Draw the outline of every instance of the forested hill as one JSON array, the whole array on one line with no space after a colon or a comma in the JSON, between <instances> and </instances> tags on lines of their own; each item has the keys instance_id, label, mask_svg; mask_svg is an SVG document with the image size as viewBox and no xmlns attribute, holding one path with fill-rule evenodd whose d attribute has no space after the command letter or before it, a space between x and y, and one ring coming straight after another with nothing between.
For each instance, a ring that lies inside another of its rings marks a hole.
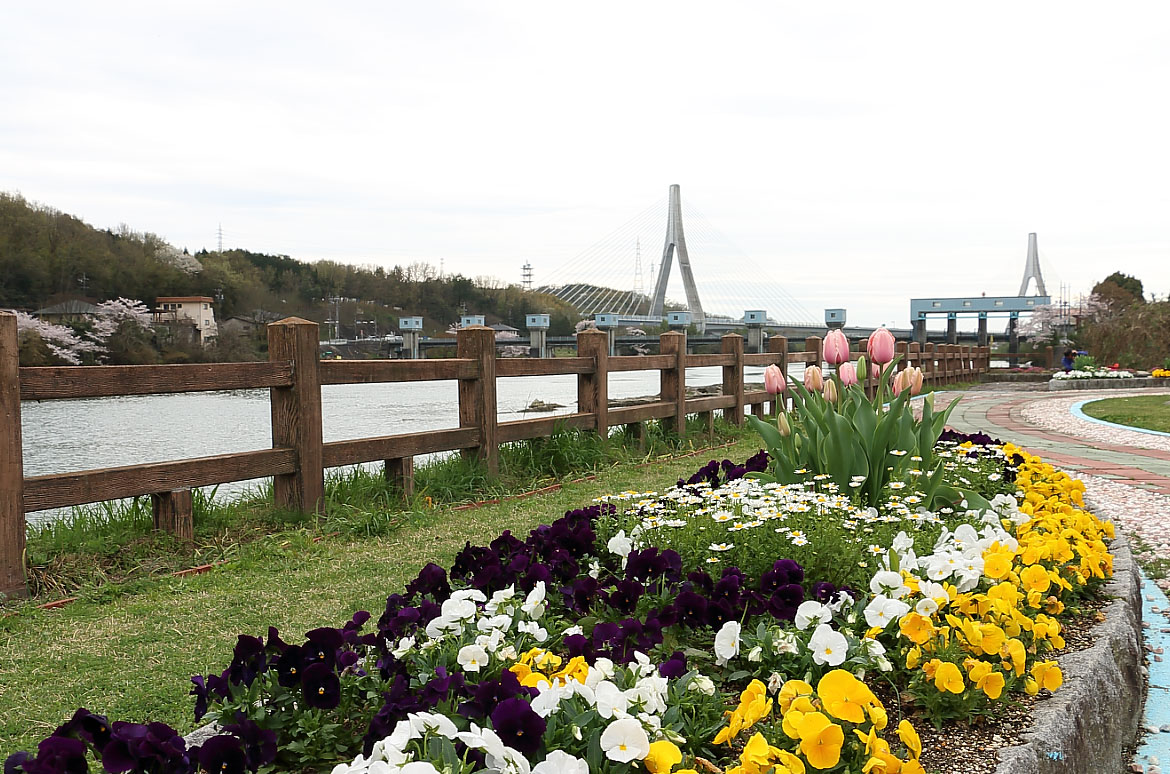
<instances>
[{"instance_id":1,"label":"forested hill","mask_svg":"<svg viewBox=\"0 0 1170 774\"><path fill-rule=\"evenodd\" d=\"M352 335L354 320L376 321L379 333L393 329L402 315L423 315L427 333L443 331L464 312L485 315L488 323L503 322L523 330L526 313L550 313L553 335L569 334L579 317L567 304L551 296L524 291L519 286L473 280L460 275L443 275L428 264L416 263L402 268L363 267L329 261L308 263L282 255L266 255L239 249L186 255L153 234L134 231L125 225L116 230L99 230L71 215L26 201L21 195L0 192L0 307L31 311L64 299L79 298L97 302L125 296L152 304L157 296L203 295L219 299L216 316L296 316L322 321L332 316L333 308L326 298L339 298L342 335Z\"/></svg>"}]
</instances>

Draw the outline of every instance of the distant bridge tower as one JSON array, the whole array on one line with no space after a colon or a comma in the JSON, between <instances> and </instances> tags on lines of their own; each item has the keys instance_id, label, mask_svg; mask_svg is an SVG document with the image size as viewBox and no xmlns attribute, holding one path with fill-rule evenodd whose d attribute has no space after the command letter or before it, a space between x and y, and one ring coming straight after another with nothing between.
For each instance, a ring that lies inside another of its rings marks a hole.
<instances>
[{"instance_id":1,"label":"distant bridge tower","mask_svg":"<svg viewBox=\"0 0 1170 774\"><path fill-rule=\"evenodd\" d=\"M1025 271L1018 295L1023 298L1026 294L1030 278L1034 279L1036 286L1036 296L1048 296L1040 268L1037 245L1037 235L1034 231L1028 235L1028 250Z\"/></svg>"},{"instance_id":2,"label":"distant bridge tower","mask_svg":"<svg viewBox=\"0 0 1170 774\"><path fill-rule=\"evenodd\" d=\"M670 186L667 230L662 261L660 265L654 294L650 310L650 316L659 317L663 315L666 292L673 254L677 249L679 266L681 271L692 321L697 327L700 333L705 332L705 317L695 283L688 255L682 224L680 186L676 184Z\"/></svg>"}]
</instances>

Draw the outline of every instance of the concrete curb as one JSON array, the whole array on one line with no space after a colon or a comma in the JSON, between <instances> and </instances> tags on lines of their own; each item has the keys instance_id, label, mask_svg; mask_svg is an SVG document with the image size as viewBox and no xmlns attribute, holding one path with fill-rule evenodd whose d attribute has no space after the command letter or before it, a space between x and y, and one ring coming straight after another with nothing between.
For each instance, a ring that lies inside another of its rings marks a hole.
<instances>
[{"instance_id":1,"label":"concrete curb","mask_svg":"<svg viewBox=\"0 0 1170 774\"><path fill-rule=\"evenodd\" d=\"M1157 388L1167 386L1167 379L1150 377L1135 377L1127 378L1051 379L1048 383L1048 391L1063 391L1113 389Z\"/></svg>"},{"instance_id":2,"label":"concrete curb","mask_svg":"<svg viewBox=\"0 0 1170 774\"><path fill-rule=\"evenodd\" d=\"M1023 744L1001 749L996 774L1095 774L1099 772L1121 772L1130 761L1125 750L1134 740L1142 717L1145 688L1142 672L1143 645L1140 573L1124 536L1119 533L1109 547L1114 556L1114 576L1104 592L1113 599L1103 611L1106 618L1097 627L1098 640L1090 647L1059 658L1065 683L1054 695L1033 705L1034 722Z\"/></svg>"}]
</instances>

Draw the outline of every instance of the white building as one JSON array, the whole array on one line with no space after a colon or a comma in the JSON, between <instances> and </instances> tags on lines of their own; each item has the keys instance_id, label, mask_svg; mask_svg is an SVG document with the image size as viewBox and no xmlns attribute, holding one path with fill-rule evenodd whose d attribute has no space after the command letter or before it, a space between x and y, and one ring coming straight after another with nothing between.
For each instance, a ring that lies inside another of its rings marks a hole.
<instances>
[{"instance_id":1,"label":"white building","mask_svg":"<svg viewBox=\"0 0 1170 774\"><path fill-rule=\"evenodd\" d=\"M209 297L157 297L154 317L156 322L181 327L185 324L193 327L193 333L200 343L205 345L208 341L217 337L218 327L214 316L213 299Z\"/></svg>"}]
</instances>

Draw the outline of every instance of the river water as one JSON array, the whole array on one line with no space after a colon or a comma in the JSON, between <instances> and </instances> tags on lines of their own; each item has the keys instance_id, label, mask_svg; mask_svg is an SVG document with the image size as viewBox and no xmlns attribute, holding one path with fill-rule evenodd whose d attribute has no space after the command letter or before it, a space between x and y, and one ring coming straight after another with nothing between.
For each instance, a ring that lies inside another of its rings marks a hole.
<instances>
[{"instance_id":1,"label":"river water","mask_svg":"<svg viewBox=\"0 0 1170 774\"><path fill-rule=\"evenodd\" d=\"M24 475L32 476L172 460L271 448L269 391L265 390L234 391L66 400L21 403ZM323 434L325 442L458 427L457 382L446 381L324 386L322 390ZM500 422L549 415L522 412L534 400L565 405L551 414L572 413L576 410L576 375L499 378L497 387ZM655 395L659 389L659 372L653 371L610 373L609 394L613 399ZM692 387L721 383L721 367L687 369L687 386ZM220 485L217 496L235 494L251 486L247 481ZM762 383L763 367L746 367L745 381ZM38 522L54 517L52 511L28 514L29 521Z\"/></svg>"}]
</instances>

